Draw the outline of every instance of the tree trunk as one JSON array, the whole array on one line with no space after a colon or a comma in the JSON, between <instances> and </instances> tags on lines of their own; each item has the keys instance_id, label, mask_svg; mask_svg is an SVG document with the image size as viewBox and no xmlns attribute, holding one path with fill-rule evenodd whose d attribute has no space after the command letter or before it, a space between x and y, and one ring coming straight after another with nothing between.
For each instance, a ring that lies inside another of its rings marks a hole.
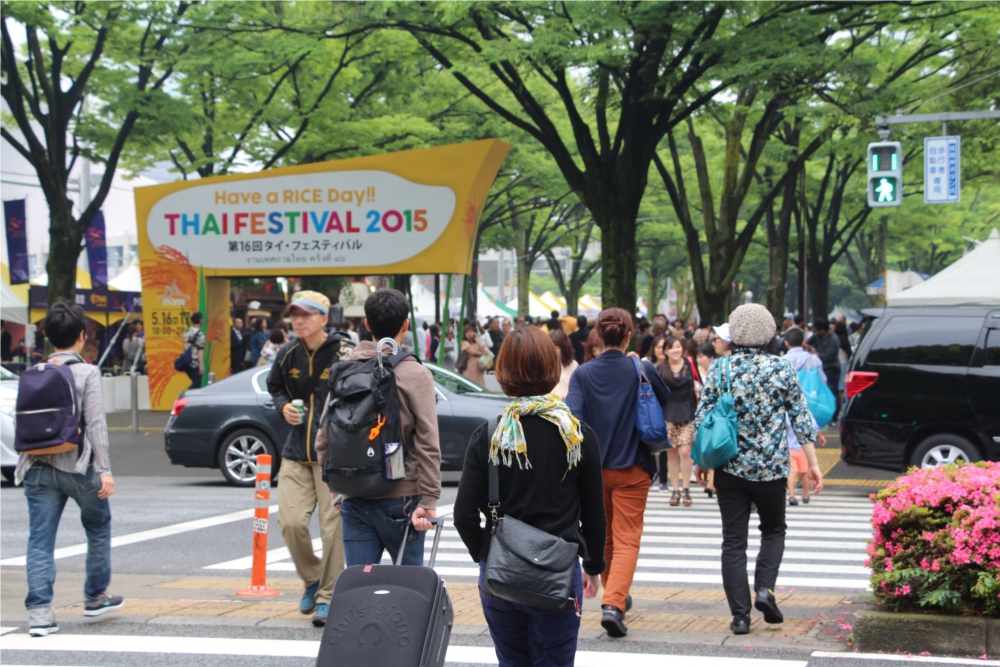
<instances>
[{"instance_id":1,"label":"tree trunk","mask_svg":"<svg viewBox=\"0 0 1000 667\"><path fill-rule=\"evenodd\" d=\"M579 290L570 290L563 294L567 301L567 315L575 318L579 316L579 306L578 302L579 298Z\"/></svg>"},{"instance_id":2,"label":"tree trunk","mask_svg":"<svg viewBox=\"0 0 1000 667\"><path fill-rule=\"evenodd\" d=\"M517 265L517 271L518 317L524 317L529 314L530 300L530 276L531 268L527 262L519 258Z\"/></svg>"},{"instance_id":3,"label":"tree trunk","mask_svg":"<svg viewBox=\"0 0 1000 667\"><path fill-rule=\"evenodd\" d=\"M785 299L790 251L790 239L791 223L794 207L796 188L796 179L790 177L783 191L782 205L775 222L771 213L767 215L767 229L769 245L769 284L765 294L765 305L779 324L783 320L786 307Z\"/></svg>"},{"instance_id":4,"label":"tree trunk","mask_svg":"<svg viewBox=\"0 0 1000 667\"><path fill-rule=\"evenodd\" d=\"M812 307L814 318L818 319L827 317L829 313L829 275L832 267L809 258L807 280L809 288L809 295L812 301Z\"/></svg>"},{"instance_id":5,"label":"tree trunk","mask_svg":"<svg viewBox=\"0 0 1000 667\"><path fill-rule=\"evenodd\" d=\"M650 317L658 311L658 301L657 296L659 292L659 285L662 280L659 276L655 277L651 274L647 273L649 277L647 288L647 316Z\"/></svg>"},{"instance_id":6,"label":"tree trunk","mask_svg":"<svg viewBox=\"0 0 1000 667\"><path fill-rule=\"evenodd\" d=\"M63 297L73 302L76 294L76 272L78 259L82 248L81 244L82 238L78 232L72 212L72 203L69 199L60 197L54 207L50 201L50 242L49 255L46 266L48 276L47 301L49 307Z\"/></svg>"},{"instance_id":7,"label":"tree trunk","mask_svg":"<svg viewBox=\"0 0 1000 667\"><path fill-rule=\"evenodd\" d=\"M602 232L602 308L620 307L634 317L636 309L637 292L636 221L633 213L611 214L603 221L595 215Z\"/></svg>"}]
</instances>

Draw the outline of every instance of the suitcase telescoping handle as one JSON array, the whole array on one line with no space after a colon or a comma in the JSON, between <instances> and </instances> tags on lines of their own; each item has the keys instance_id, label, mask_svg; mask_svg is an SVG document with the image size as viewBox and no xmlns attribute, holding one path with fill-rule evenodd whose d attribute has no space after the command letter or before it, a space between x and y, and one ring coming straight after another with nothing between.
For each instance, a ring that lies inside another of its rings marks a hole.
<instances>
[{"instance_id":1,"label":"suitcase telescoping handle","mask_svg":"<svg viewBox=\"0 0 1000 667\"><path fill-rule=\"evenodd\" d=\"M435 526L435 531L431 555L427 567L434 567L439 546L442 528L443 528L445 515L436 517L425 517L426 520ZM408 535L412 525L411 521L408 518L404 532L402 542L395 563L397 566L402 564L403 555L407 544Z\"/></svg>"}]
</instances>

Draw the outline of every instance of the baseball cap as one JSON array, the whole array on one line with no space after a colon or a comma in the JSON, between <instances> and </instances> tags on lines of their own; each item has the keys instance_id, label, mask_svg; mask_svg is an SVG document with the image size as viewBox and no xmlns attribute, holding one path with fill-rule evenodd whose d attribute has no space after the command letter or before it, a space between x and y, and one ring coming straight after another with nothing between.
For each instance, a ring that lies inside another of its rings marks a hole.
<instances>
[{"instance_id":1,"label":"baseball cap","mask_svg":"<svg viewBox=\"0 0 1000 667\"><path fill-rule=\"evenodd\" d=\"M291 302L284 310L284 314L288 315L292 308L298 308L310 313L320 313L326 315L329 313L330 302L328 298L322 294L314 291L307 290L298 292L294 295Z\"/></svg>"},{"instance_id":2,"label":"baseball cap","mask_svg":"<svg viewBox=\"0 0 1000 667\"><path fill-rule=\"evenodd\" d=\"M717 327L713 327L716 334L723 340L727 342L732 342L730 331L729 323L725 323Z\"/></svg>"}]
</instances>

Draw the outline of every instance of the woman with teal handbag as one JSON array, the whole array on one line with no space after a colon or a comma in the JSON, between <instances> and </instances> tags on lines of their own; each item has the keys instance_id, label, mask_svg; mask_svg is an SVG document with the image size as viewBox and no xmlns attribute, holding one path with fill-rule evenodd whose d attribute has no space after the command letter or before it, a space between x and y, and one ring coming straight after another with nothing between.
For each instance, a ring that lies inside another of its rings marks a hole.
<instances>
[{"instance_id":1,"label":"woman with teal handbag","mask_svg":"<svg viewBox=\"0 0 1000 667\"><path fill-rule=\"evenodd\" d=\"M730 316L729 328L733 349L732 356L714 361L707 375L704 391L695 416L696 439L693 451L699 483L706 484L709 469L715 469L714 480L722 519L723 541L721 558L723 583L733 618L731 629L737 635L749 633L751 602L746 553L751 506L755 505L760 519L761 545L756 561L754 588L756 595L755 605L767 623L781 623L784 619L775 601L774 590L783 554L785 533L785 493L790 461L785 425L786 414L808 458L810 476L819 494L823 482L813 443L816 436L798 377L789 362L767 352L776 330L772 314L758 303L739 306Z\"/></svg>"}]
</instances>

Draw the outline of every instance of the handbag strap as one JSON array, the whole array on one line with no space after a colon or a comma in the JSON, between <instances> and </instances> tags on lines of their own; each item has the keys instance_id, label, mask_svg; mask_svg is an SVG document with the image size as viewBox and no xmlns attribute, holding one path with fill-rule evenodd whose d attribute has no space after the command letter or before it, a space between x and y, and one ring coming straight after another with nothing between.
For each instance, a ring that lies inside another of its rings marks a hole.
<instances>
[{"instance_id":1,"label":"handbag strap","mask_svg":"<svg viewBox=\"0 0 1000 667\"><path fill-rule=\"evenodd\" d=\"M719 380L718 382L720 391L723 383L723 376L725 380L725 388L727 393L731 393L730 371L729 356L721 358L718 368Z\"/></svg>"},{"instance_id":2,"label":"handbag strap","mask_svg":"<svg viewBox=\"0 0 1000 667\"><path fill-rule=\"evenodd\" d=\"M644 382L648 384L649 381L642 369L642 364L638 359L632 358L635 365L637 376L639 378L640 386Z\"/></svg>"},{"instance_id":3,"label":"handbag strap","mask_svg":"<svg viewBox=\"0 0 1000 667\"><path fill-rule=\"evenodd\" d=\"M495 530L499 517L497 511L500 505L499 494L499 481L498 466L488 459L489 477L488 506L491 512L491 517L493 521L493 530ZM499 422L499 417L494 417L489 419L487 423L488 433L488 442L497 429Z\"/></svg>"}]
</instances>

